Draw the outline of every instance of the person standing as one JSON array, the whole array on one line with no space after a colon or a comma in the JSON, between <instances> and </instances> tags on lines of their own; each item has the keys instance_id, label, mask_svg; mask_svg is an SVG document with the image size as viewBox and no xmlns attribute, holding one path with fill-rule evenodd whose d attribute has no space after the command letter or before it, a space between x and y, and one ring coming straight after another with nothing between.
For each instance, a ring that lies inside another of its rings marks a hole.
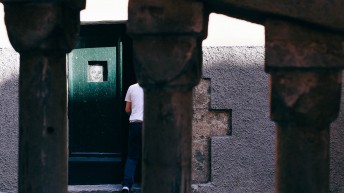
<instances>
[{"instance_id":1,"label":"person standing","mask_svg":"<svg viewBox=\"0 0 344 193\"><path fill-rule=\"evenodd\" d=\"M144 93L142 87L137 83L129 87L125 97L126 104L125 108L125 112L130 115L129 120L129 124L128 147L128 154L125 165L124 172L124 178L122 184L122 192L127 193L129 192L134 182L134 178L136 167L141 159L142 149L142 129L143 119L144 97Z\"/></svg>"}]
</instances>

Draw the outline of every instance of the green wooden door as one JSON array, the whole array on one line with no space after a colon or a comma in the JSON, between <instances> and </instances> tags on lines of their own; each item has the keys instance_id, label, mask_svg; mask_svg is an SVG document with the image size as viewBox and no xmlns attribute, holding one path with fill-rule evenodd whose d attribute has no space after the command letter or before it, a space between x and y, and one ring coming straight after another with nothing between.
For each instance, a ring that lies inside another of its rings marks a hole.
<instances>
[{"instance_id":1,"label":"green wooden door","mask_svg":"<svg viewBox=\"0 0 344 193\"><path fill-rule=\"evenodd\" d=\"M119 43L118 46L112 47L85 48L75 49L68 55L68 73L69 121L69 180L70 184L86 184L117 183L121 180L122 172L122 155L121 114L122 110L121 91L121 73L121 48Z\"/></svg>"}]
</instances>

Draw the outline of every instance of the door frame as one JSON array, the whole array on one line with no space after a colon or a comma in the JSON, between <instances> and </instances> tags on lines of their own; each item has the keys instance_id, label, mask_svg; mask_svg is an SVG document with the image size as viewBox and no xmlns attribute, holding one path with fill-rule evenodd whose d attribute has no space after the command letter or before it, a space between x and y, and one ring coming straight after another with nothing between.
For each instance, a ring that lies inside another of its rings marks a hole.
<instances>
[{"instance_id":1,"label":"door frame","mask_svg":"<svg viewBox=\"0 0 344 193\"><path fill-rule=\"evenodd\" d=\"M85 47L80 40L84 38L91 38L95 36L103 35L109 33L117 36L120 35L121 37L122 50L116 48L116 52L122 51L122 53L116 53L122 56L121 61L122 59L122 65L116 65L116 71L122 73L116 73L121 76L117 82L116 80L116 91L119 96L121 101L118 108L121 108L120 119L122 129L120 134L122 139L121 144L122 153L121 156L121 164L120 168L115 171L119 173L122 177L125 160L127 153L127 148L128 122L128 115L124 111L125 104L124 100L126 91L130 85L136 82L136 78L134 72L132 56L133 55L132 48L132 41L130 37L126 35L126 21L101 21L99 22L82 22L80 26L80 31L76 48L81 48ZM98 179L94 178L84 178L88 175L80 175L80 172L88 173L81 166L80 170L76 170L71 168L70 158L69 161L69 173L68 180L70 185L95 184L113 184L120 183L120 179L111 179L111 175L107 179L103 176ZM94 45L87 45L87 49L88 48L96 47L100 45L95 41ZM68 109L69 107L69 100L68 102ZM69 154L71 152L68 150Z\"/></svg>"}]
</instances>

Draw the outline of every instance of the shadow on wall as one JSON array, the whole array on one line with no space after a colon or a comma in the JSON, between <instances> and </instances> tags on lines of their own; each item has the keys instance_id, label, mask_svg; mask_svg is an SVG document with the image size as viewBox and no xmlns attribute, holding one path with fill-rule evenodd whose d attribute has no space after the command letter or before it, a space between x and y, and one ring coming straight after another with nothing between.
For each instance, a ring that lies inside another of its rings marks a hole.
<instances>
[{"instance_id":1,"label":"shadow on wall","mask_svg":"<svg viewBox=\"0 0 344 193\"><path fill-rule=\"evenodd\" d=\"M19 106L18 95L18 78L19 77L15 76L10 79L3 82L0 81L0 91L1 95L0 100L0 177L0 192L7 192L12 191L17 189L17 168L18 156L18 135L19 121L18 110Z\"/></svg>"}]
</instances>

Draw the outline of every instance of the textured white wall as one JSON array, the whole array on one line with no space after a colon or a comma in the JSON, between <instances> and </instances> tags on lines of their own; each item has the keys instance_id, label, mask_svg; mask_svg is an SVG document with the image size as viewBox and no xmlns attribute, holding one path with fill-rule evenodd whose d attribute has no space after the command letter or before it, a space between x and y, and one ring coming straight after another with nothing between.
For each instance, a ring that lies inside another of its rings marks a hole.
<instances>
[{"instance_id":1,"label":"textured white wall","mask_svg":"<svg viewBox=\"0 0 344 193\"><path fill-rule=\"evenodd\" d=\"M219 14L212 13L209 18L208 33L208 37L203 42L203 46L265 46L265 30L264 26L237 19L229 17Z\"/></svg>"},{"instance_id":2,"label":"textured white wall","mask_svg":"<svg viewBox=\"0 0 344 193\"><path fill-rule=\"evenodd\" d=\"M12 48L12 47L8 39L7 33L4 21L4 17L3 4L0 4L0 48Z\"/></svg>"},{"instance_id":3,"label":"textured white wall","mask_svg":"<svg viewBox=\"0 0 344 193\"><path fill-rule=\"evenodd\" d=\"M211 79L211 107L214 109L231 109L232 115L232 135L224 137L213 137L211 140L211 146L212 186L199 188L201 193L233 192L238 193L254 193L258 192L267 193L274 193L274 142L275 136L274 123L270 120L269 111L269 76L264 71L264 47L248 47L238 46L236 47L203 47L203 76Z\"/></svg>"},{"instance_id":4,"label":"textured white wall","mask_svg":"<svg viewBox=\"0 0 344 193\"><path fill-rule=\"evenodd\" d=\"M19 109L18 100L18 85L19 63L19 56L13 49L9 48L0 48L0 117L0 192L4 191L5 192L15 189L17 186L17 174L18 140L18 132L19 128L18 119L18 107Z\"/></svg>"},{"instance_id":5,"label":"textured white wall","mask_svg":"<svg viewBox=\"0 0 344 193\"><path fill-rule=\"evenodd\" d=\"M81 11L80 16L81 21L93 21L112 20L127 20L127 16L128 0L100 0L102 1L96 0L87 0L86 9Z\"/></svg>"}]
</instances>

